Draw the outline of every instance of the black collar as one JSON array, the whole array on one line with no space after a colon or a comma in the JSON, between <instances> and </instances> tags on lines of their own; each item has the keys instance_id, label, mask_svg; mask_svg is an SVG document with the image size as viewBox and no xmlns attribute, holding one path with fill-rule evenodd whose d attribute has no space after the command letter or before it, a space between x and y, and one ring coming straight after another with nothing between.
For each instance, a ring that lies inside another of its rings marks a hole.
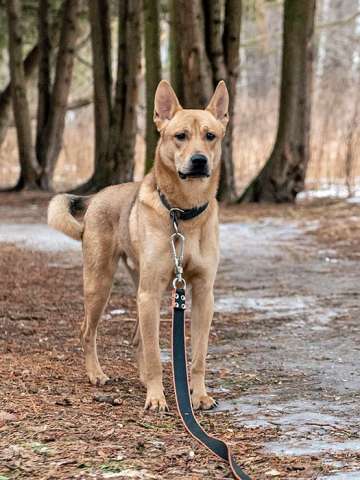
<instances>
[{"instance_id":1,"label":"black collar","mask_svg":"<svg viewBox=\"0 0 360 480\"><path fill-rule=\"evenodd\" d=\"M209 202L199 206L188 209L183 209L172 207L163 193L158 189L159 196L162 203L169 211L171 216L175 216L176 220L188 220L192 219L196 217L206 210L208 206Z\"/></svg>"}]
</instances>

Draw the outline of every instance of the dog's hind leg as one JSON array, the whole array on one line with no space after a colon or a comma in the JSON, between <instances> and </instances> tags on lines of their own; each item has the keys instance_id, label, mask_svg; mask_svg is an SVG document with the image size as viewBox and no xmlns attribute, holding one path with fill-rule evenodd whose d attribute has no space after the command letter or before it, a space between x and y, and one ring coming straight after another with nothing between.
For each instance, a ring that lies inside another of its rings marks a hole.
<instances>
[{"instance_id":1,"label":"dog's hind leg","mask_svg":"<svg viewBox=\"0 0 360 480\"><path fill-rule=\"evenodd\" d=\"M98 323L101 317L110 295L113 279L116 269L119 257L114 252L114 248L111 240L102 238L100 243L96 237L92 236L89 240L84 239L84 290L85 318L81 331L82 342L85 354L85 363L88 376L91 383L95 385L104 385L109 378L103 372L98 360L96 343L97 329Z\"/></svg>"}]
</instances>

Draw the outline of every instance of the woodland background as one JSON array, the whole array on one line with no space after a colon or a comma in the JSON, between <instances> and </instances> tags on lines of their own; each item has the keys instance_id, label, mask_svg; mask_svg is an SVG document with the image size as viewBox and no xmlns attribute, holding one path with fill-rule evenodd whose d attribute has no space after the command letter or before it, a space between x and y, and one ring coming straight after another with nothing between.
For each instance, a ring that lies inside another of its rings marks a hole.
<instances>
[{"instance_id":1,"label":"woodland background","mask_svg":"<svg viewBox=\"0 0 360 480\"><path fill-rule=\"evenodd\" d=\"M219 231L221 258L215 286L215 307L207 361L207 386L220 404L214 411L196 414L207 432L230 443L232 451L251 478L259 480L335 480L360 478L359 340L360 178L359 142L360 88L360 0L0 0L0 251L0 480L51 480L123 478L178 480L223 480L231 476L227 468L187 434L178 417L172 387L170 316L167 295L161 307L160 343L164 372L164 385L170 410L165 416L143 412L145 392L138 375L131 338L137 319L137 304L131 281L119 265L111 295L100 325L97 350L105 371L114 381L101 387L88 384L79 334L83 315L81 244L46 226L47 205L54 191L93 192L109 184L138 179L151 168L157 136L152 123L154 92L160 78L169 78L184 106L204 108L219 78L225 79L232 97L232 122L224 144Z\"/></svg>"},{"instance_id":2,"label":"woodland background","mask_svg":"<svg viewBox=\"0 0 360 480\"><path fill-rule=\"evenodd\" d=\"M184 106L204 107L219 78L226 79L233 101L233 123L224 146L223 171L220 197L232 201L293 201L302 190L322 190L324 194L354 195L359 185L360 0L215 0L119 0L1 0L0 5L0 187L82 192L97 190L109 184L141 178L151 166L157 137L152 122L154 90L160 78L169 78Z\"/></svg>"}]
</instances>

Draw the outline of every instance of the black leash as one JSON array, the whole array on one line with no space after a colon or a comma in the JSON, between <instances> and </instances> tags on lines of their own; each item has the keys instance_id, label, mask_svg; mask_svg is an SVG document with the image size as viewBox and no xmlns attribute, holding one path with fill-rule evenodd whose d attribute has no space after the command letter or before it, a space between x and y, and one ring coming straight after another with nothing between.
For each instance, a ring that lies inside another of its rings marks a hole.
<instances>
[{"instance_id":1,"label":"black leash","mask_svg":"<svg viewBox=\"0 0 360 480\"><path fill-rule=\"evenodd\" d=\"M235 479L246 480L252 480L240 467L236 462L228 445L223 441L209 435L205 432L196 419L193 412L189 390L186 360L185 325L185 288L174 288L173 297L172 345L173 379L176 399L178 411L186 429L192 436L222 460L228 463Z\"/></svg>"},{"instance_id":2,"label":"black leash","mask_svg":"<svg viewBox=\"0 0 360 480\"><path fill-rule=\"evenodd\" d=\"M173 224L174 232L171 236L172 249L175 265L175 277L173 283L172 312L172 349L173 381L178 411L186 429L193 437L219 458L227 463L230 467L234 478L240 480L252 480L240 467L236 462L228 445L223 441L208 435L195 418L192 406L189 389L186 356L185 327L186 291L186 283L184 278L182 277L183 269L182 263L183 259L185 237L178 231L178 215L182 210L169 207L171 217Z\"/></svg>"}]
</instances>

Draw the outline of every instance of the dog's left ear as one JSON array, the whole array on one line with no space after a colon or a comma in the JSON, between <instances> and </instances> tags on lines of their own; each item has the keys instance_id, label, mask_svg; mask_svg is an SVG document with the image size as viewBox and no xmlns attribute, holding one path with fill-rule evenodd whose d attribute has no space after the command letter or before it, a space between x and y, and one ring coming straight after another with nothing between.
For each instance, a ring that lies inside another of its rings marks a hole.
<instances>
[{"instance_id":1,"label":"dog's left ear","mask_svg":"<svg viewBox=\"0 0 360 480\"><path fill-rule=\"evenodd\" d=\"M156 125L158 132L162 130L175 114L177 111L182 110L182 108L176 95L170 84L165 80L161 80L158 85L155 95L154 116L154 121Z\"/></svg>"},{"instance_id":2,"label":"dog's left ear","mask_svg":"<svg viewBox=\"0 0 360 480\"><path fill-rule=\"evenodd\" d=\"M229 96L227 88L225 83L222 79L218 84L211 100L209 104L206 109L208 111L212 113L215 117L218 120L222 123L225 128L228 124L229 118L228 114L229 100Z\"/></svg>"}]
</instances>

